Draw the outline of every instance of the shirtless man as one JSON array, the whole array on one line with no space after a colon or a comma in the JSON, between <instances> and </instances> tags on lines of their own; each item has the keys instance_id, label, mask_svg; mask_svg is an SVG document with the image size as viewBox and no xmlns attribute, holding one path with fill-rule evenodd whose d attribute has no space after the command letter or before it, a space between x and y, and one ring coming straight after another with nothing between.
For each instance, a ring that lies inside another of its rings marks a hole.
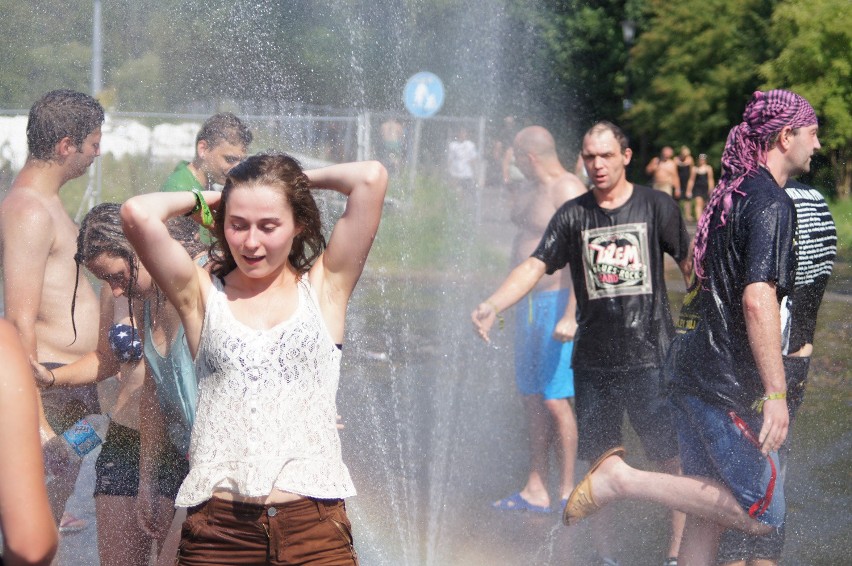
<instances>
[{"instance_id":1,"label":"shirtless man","mask_svg":"<svg viewBox=\"0 0 852 566\"><path fill-rule=\"evenodd\" d=\"M662 191L676 199L679 199L681 194L681 186L677 166L673 158L674 152L672 147L667 146L662 149L660 157L656 157L646 166L646 173L652 176L652 184L654 189Z\"/></svg>"},{"instance_id":2,"label":"shirtless man","mask_svg":"<svg viewBox=\"0 0 852 566\"><path fill-rule=\"evenodd\" d=\"M5 316L16 327L28 356L45 364L65 364L96 348L99 326L99 299L85 276L77 271L75 261L77 227L64 208L58 193L65 183L82 175L100 153L101 126L104 116L102 105L88 95L68 90L58 90L47 93L31 107L27 128L29 156L0 207L0 250L2 257ZM87 414L100 412L95 388L91 387L48 389L42 393L43 413L39 417L43 441L47 441ZM51 506L56 520L60 516L74 483L74 477L61 477L50 483ZM75 309L76 335L72 321L72 301Z\"/></svg>"},{"instance_id":3,"label":"shirtless man","mask_svg":"<svg viewBox=\"0 0 852 566\"><path fill-rule=\"evenodd\" d=\"M530 430L530 467L527 483L521 491L494 503L495 509L550 512L550 498L547 487L548 455L549 445L555 431L562 458L560 499L565 500L572 490L577 444L577 429L576 420L568 398L573 397L573 378L570 366L573 336L576 325L574 310L576 304L571 293L570 274L566 268L563 273L544 276L535 287L516 316L515 345L515 365L517 386L523 397ZM513 196L512 219L518 229L513 245L512 265L520 264L535 250L550 219L562 204L586 192L582 182L573 174L565 170L558 158L553 137L547 130L539 126L531 126L520 131L515 138L513 148L516 164L533 185L520 187Z\"/></svg>"}]
</instances>

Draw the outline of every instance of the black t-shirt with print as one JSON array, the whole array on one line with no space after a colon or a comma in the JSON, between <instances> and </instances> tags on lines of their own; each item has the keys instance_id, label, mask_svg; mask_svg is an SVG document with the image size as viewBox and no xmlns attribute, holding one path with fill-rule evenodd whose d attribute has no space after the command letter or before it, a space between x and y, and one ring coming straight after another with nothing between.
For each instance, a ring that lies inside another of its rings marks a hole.
<instances>
[{"instance_id":1,"label":"black t-shirt with print","mask_svg":"<svg viewBox=\"0 0 852 566\"><path fill-rule=\"evenodd\" d=\"M593 191L565 203L555 214L532 256L543 261L549 275L569 264L576 296L578 329L575 338L572 367L579 369L635 369L661 366L674 331L665 285L663 253L669 253L678 263L687 257L689 245L689 237L677 204L667 194L634 184L632 194L625 204L615 209L602 209L596 202Z\"/></svg>"},{"instance_id":2,"label":"black t-shirt with print","mask_svg":"<svg viewBox=\"0 0 852 566\"><path fill-rule=\"evenodd\" d=\"M791 295L792 309L791 315L789 352L796 352L808 343L813 343L817 315L833 265L836 254L837 238L836 227L825 199L816 189L790 179L784 191L792 198L796 213L796 254L797 264L794 289Z\"/></svg>"},{"instance_id":3,"label":"black t-shirt with print","mask_svg":"<svg viewBox=\"0 0 852 566\"><path fill-rule=\"evenodd\" d=\"M687 334L674 366L674 387L698 396L710 403L740 411L747 410L755 400L764 394L764 388L756 367L747 334L743 309L743 294L747 285L758 282L774 282L779 303L794 288L795 258L793 243L795 214L792 201L765 169L761 168L733 193L731 208L725 224L720 226L720 209L713 214L705 258L705 280L701 282L698 298L700 318L694 331Z\"/></svg>"}]
</instances>

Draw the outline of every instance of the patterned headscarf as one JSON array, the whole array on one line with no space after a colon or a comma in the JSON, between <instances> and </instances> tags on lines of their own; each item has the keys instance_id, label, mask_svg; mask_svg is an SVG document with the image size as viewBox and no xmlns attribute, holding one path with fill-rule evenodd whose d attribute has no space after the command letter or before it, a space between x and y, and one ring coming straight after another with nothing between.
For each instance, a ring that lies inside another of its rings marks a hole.
<instances>
[{"instance_id":1,"label":"patterned headscarf","mask_svg":"<svg viewBox=\"0 0 852 566\"><path fill-rule=\"evenodd\" d=\"M743 121L730 130L722 157L722 171L720 179L699 221L695 238L694 255L695 272L699 279L705 279L703 264L710 228L710 221L716 209L722 207L719 226L725 225L731 206L733 192L743 193L738 189L745 179L751 176L765 160L766 154L776 140L777 135L786 125L793 129L817 124L816 112L805 99L793 92L782 90L772 90L767 92L755 91L743 114Z\"/></svg>"}]
</instances>

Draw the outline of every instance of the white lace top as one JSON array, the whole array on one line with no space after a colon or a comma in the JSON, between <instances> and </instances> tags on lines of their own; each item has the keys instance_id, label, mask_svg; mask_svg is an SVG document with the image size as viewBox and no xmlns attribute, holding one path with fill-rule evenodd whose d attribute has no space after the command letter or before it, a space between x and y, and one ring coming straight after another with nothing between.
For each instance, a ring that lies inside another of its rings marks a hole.
<instances>
[{"instance_id":1,"label":"white lace top","mask_svg":"<svg viewBox=\"0 0 852 566\"><path fill-rule=\"evenodd\" d=\"M242 323L232 315L220 280L215 278L207 303L196 367L199 383L199 400L190 443L190 471L177 494L176 505L182 508L197 505L209 499L215 490L229 491L247 497L267 496L274 488L311 497L330 499L352 496L356 493L348 471L342 460L340 442L336 425L336 395L340 372L341 353L330 337L313 290L305 275L298 284L298 308L289 319L268 330L256 330Z\"/></svg>"}]
</instances>

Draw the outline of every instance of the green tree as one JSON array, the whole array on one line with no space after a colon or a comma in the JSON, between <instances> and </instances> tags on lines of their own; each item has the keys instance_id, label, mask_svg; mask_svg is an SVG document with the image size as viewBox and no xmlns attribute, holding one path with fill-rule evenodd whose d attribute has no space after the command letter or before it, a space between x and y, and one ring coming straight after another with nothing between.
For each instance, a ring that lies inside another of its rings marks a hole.
<instances>
[{"instance_id":1,"label":"green tree","mask_svg":"<svg viewBox=\"0 0 852 566\"><path fill-rule=\"evenodd\" d=\"M806 2L789 0L779 4L773 15L770 36L779 49L777 56L760 66L765 88L787 88L796 92L809 100L822 120L820 135L824 152L828 154L834 176L834 187L838 197L849 198L852 187L852 58L852 11L848 0L810 0Z\"/></svg>"},{"instance_id":2,"label":"green tree","mask_svg":"<svg viewBox=\"0 0 852 566\"><path fill-rule=\"evenodd\" d=\"M663 0L647 0L647 23L631 53L630 70L635 86L635 102L627 117L634 131L646 137L656 146L685 144L718 159L730 128L741 120L743 108L753 92L760 84L759 65L773 55L772 46L768 39L770 17L775 0L688 0L673 3Z\"/></svg>"}]
</instances>

